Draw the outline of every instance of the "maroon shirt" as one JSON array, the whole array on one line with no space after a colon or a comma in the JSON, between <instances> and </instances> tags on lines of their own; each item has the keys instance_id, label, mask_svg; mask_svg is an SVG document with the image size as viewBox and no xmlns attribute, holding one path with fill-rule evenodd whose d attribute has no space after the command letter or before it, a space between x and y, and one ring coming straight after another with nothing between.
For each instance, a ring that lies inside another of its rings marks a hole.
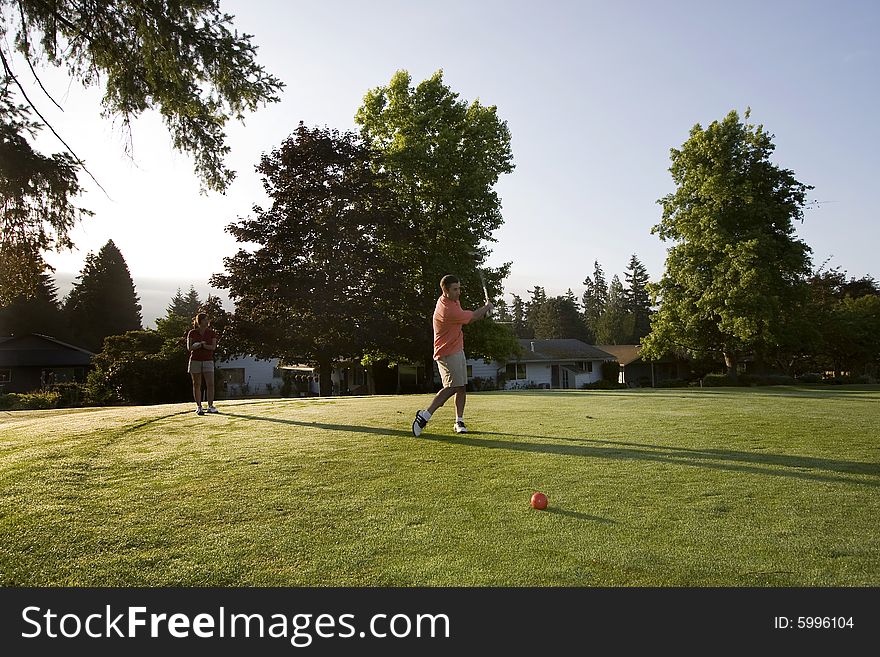
<instances>
[{"instance_id":1,"label":"maroon shirt","mask_svg":"<svg viewBox=\"0 0 880 657\"><path fill-rule=\"evenodd\" d=\"M208 327L203 334L197 328L190 330L187 336L188 344L199 342L207 343L216 345L216 334L214 330ZM197 361L212 361L214 356L214 351L201 347L192 351L189 359Z\"/></svg>"}]
</instances>

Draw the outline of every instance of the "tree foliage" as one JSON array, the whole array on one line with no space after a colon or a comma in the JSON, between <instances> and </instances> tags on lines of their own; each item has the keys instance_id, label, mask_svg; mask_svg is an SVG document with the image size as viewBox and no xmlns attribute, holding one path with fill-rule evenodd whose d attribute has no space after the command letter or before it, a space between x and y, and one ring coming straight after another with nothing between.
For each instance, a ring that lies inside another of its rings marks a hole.
<instances>
[{"instance_id":1,"label":"tree foliage","mask_svg":"<svg viewBox=\"0 0 880 657\"><path fill-rule=\"evenodd\" d=\"M166 316L156 319L156 331L167 340L176 340L185 349L185 336L192 327L192 322L195 316L201 310L202 303L193 285L185 295L179 288L166 309Z\"/></svg>"},{"instance_id":2,"label":"tree foliage","mask_svg":"<svg viewBox=\"0 0 880 657\"><path fill-rule=\"evenodd\" d=\"M587 329L587 335L590 342L597 342L598 323L605 311L608 300L608 289L603 269L598 261L594 261L594 273L592 277L587 276L582 283L586 289L582 297L583 318Z\"/></svg>"},{"instance_id":3,"label":"tree foliage","mask_svg":"<svg viewBox=\"0 0 880 657\"><path fill-rule=\"evenodd\" d=\"M100 351L93 360L93 366L88 375L86 385L86 394L90 402L103 404L117 402L136 404L152 404L184 401L191 398L192 390L190 378L186 373L187 354L178 341L165 339L159 332L152 330L135 330L107 337Z\"/></svg>"},{"instance_id":4,"label":"tree foliage","mask_svg":"<svg viewBox=\"0 0 880 657\"><path fill-rule=\"evenodd\" d=\"M587 340L587 330L575 301L571 296L555 296L547 299L536 308L532 320L534 339L572 339Z\"/></svg>"},{"instance_id":5,"label":"tree foliage","mask_svg":"<svg viewBox=\"0 0 880 657\"><path fill-rule=\"evenodd\" d=\"M141 308L131 276L123 256L111 239L96 253L88 253L82 272L64 302L64 310L69 322L72 338L78 345L96 352L100 350L104 339L108 336L121 334L142 328Z\"/></svg>"},{"instance_id":6,"label":"tree foliage","mask_svg":"<svg viewBox=\"0 0 880 657\"><path fill-rule=\"evenodd\" d=\"M226 228L238 241L258 247L240 250L224 261L226 272L212 277L212 286L227 289L235 304L234 330L243 350L262 358L281 357L291 362L310 362L320 367L323 391L329 390L331 364L339 359L361 358L366 352L389 350L402 318L394 304L402 276L399 264L391 255L397 242L393 238L397 225L393 200L371 165L370 151L357 135L323 128L307 128L303 124L275 150L263 156L258 168L272 205L268 208L254 207L255 217L238 221Z\"/></svg>"},{"instance_id":7,"label":"tree foliage","mask_svg":"<svg viewBox=\"0 0 880 657\"><path fill-rule=\"evenodd\" d=\"M31 297L20 295L7 305L0 307L0 336L22 335L30 333L37 333L51 336L61 340L67 340L67 329L57 296L57 289L49 273L44 271L39 277L35 295Z\"/></svg>"},{"instance_id":8,"label":"tree foliage","mask_svg":"<svg viewBox=\"0 0 880 657\"><path fill-rule=\"evenodd\" d=\"M431 343L430 321L442 276L453 272L462 280L462 307L481 306L483 297L477 268L483 268L490 297L500 296L502 279L508 275L509 263L497 268L484 267L494 232L502 225L501 204L494 187L500 176L513 170L509 130L494 106L484 106L477 101L466 103L443 82L442 71L415 86L406 70L395 73L388 85L369 91L355 118L374 154L374 170L386 172L382 184L391 191L400 210L401 239L386 240L404 293L396 299L398 317L408 317L395 348L398 357L424 362ZM473 337L467 347L484 350Z\"/></svg>"},{"instance_id":9,"label":"tree foliage","mask_svg":"<svg viewBox=\"0 0 880 657\"><path fill-rule=\"evenodd\" d=\"M73 203L82 190L77 178L85 163L65 145L65 152L43 155L30 145L37 131L46 124L33 99L28 96L13 67L12 48L19 53L35 76L40 65L65 66L70 78L88 86L103 86L103 116L119 120L126 132L132 119L149 109L158 109L168 129L175 149L191 154L205 189L225 191L235 175L223 163L229 150L223 128L230 118L239 119L262 104L276 101L283 84L256 63L252 36L231 30L232 17L222 12L216 0L110 0L99 2L79 2L72 0L0 0L0 202L3 208L0 229L0 305L19 294L31 295L45 266L41 255L46 249L71 247L69 232L75 222L89 213Z\"/></svg>"},{"instance_id":10,"label":"tree foliage","mask_svg":"<svg viewBox=\"0 0 880 657\"><path fill-rule=\"evenodd\" d=\"M760 126L744 123L734 110L721 121L715 121L705 130L697 123L680 149L671 149L671 174L677 190L659 200L663 210L662 220L653 230L662 240L674 242L667 254L665 274L653 290L663 303L653 321L651 334L644 340L645 354L657 356L676 347L723 354L730 374L735 376L737 357L746 351L764 352L780 342L783 319L802 299L804 278L809 272L809 247L795 236L793 221L801 219L808 187L795 179L794 173L769 161L774 148L772 137Z\"/></svg>"},{"instance_id":11,"label":"tree foliage","mask_svg":"<svg viewBox=\"0 0 880 657\"><path fill-rule=\"evenodd\" d=\"M631 311L627 293L618 276L614 275L608 290L607 302L604 311L597 321L595 327L595 338L597 344L632 344L635 324L635 315Z\"/></svg>"},{"instance_id":12,"label":"tree foliage","mask_svg":"<svg viewBox=\"0 0 880 657\"><path fill-rule=\"evenodd\" d=\"M647 270L637 256L633 253L625 273L626 287L625 293L627 309L632 315L633 331L627 342L636 344L640 343L641 338L646 336L650 333L651 307L651 301L648 286L650 282Z\"/></svg>"}]
</instances>

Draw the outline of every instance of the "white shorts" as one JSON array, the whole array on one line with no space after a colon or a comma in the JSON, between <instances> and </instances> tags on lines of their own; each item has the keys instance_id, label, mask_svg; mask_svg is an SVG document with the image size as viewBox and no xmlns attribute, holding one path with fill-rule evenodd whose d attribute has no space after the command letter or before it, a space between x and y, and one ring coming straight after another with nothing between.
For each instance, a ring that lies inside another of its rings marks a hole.
<instances>
[{"instance_id":1,"label":"white shorts","mask_svg":"<svg viewBox=\"0 0 880 657\"><path fill-rule=\"evenodd\" d=\"M444 388L459 387L463 387L467 385L467 369L464 351L460 351L438 359L436 360Z\"/></svg>"},{"instance_id":2,"label":"white shorts","mask_svg":"<svg viewBox=\"0 0 880 657\"><path fill-rule=\"evenodd\" d=\"M214 361L189 360L188 371L191 374L199 374L214 373Z\"/></svg>"}]
</instances>

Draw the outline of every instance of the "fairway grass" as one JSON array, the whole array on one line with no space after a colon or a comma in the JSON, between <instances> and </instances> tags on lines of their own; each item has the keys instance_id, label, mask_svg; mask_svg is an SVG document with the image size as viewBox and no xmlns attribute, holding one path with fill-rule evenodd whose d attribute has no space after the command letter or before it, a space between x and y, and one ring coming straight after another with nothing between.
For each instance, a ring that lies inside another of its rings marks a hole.
<instances>
[{"instance_id":1,"label":"fairway grass","mask_svg":"<svg viewBox=\"0 0 880 657\"><path fill-rule=\"evenodd\" d=\"M220 401L220 416L195 416L191 404L0 413L0 586L880 586L880 388L875 387L501 392L469 395L466 417L471 434L454 435L452 403L438 411L419 440L410 435L411 417L431 399L427 396L361 397ZM528 499L537 490L550 498L547 511L531 510Z\"/></svg>"}]
</instances>

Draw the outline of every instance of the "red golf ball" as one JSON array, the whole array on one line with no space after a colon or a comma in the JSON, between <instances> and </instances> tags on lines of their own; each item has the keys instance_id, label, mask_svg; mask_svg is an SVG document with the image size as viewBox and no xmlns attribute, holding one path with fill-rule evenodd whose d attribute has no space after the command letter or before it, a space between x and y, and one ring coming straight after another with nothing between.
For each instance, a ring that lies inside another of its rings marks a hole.
<instances>
[{"instance_id":1,"label":"red golf ball","mask_svg":"<svg viewBox=\"0 0 880 657\"><path fill-rule=\"evenodd\" d=\"M546 495L540 492L535 492L531 497L530 503L533 509L542 510L546 509L548 502Z\"/></svg>"}]
</instances>

